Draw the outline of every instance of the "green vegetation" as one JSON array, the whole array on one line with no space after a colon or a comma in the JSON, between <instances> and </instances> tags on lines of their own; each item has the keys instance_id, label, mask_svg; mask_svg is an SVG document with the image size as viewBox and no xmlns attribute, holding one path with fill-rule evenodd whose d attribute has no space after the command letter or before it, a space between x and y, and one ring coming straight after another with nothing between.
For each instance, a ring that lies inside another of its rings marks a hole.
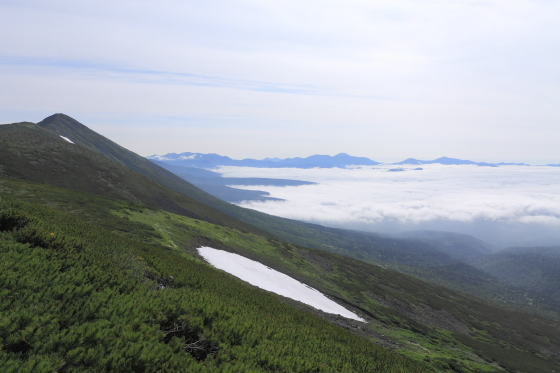
<instances>
[{"instance_id":1,"label":"green vegetation","mask_svg":"<svg viewBox=\"0 0 560 373\"><path fill-rule=\"evenodd\" d=\"M560 339L549 328L559 329L556 324L536 319L528 321L525 315L501 310L469 297L375 266L349 258L299 246L284 243L163 212L122 210L114 214L154 227L161 236L160 242L172 248L198 246L205 244L239 254L258 261L289 275L323 292L371 322L366 326L334 321L348 328L360 328L356 333L397 349L402 353L416 360L427 362L433 369L446 371L454 367L458 372L495 371L505 368L528 372L551 369L559 363L555 358L547 362L534 354L544 340L556 346ZM195 257L197 251L186 249ZM324 318L332 320L328 315L322 314Z\"/></svg>"},{"instance_id":2,"label":"green vegetation","mask_svg":"<svg viewBox=\"0 0 560 373\"><path fill-rule=\"evenodd\" d=\"M205 245L243 255L289 275L317 289L368 320L368 325L324 313L288 299L282 299L283 305L290 304L351 331L357 336L390 348L437 371L485 372L512 371L526 372L549 371L559 364L560 354L556 347L560 345L558 324L546 320L496 308L477 300L368 263L318 250L295 245L159 210L150 209L123 201L108 199L84 193L10 179L3 179L0 184L0 194L21 200L42 203L111 230L120 237L146 244L169 257L180 257L181 262L200 263L196 248ZM159 271L159 278L167 278L169 272ZM147 258L145 253L133 255ZM235 281L236 286L242 286L240 281Z\"/></svg>"},{"instance_id":3,"label":"green vegetation","mask_svg":"<svg viewBox=\"0 0 560 373\"><path fill-rule=\"evenodd\" d=\"M142 175L100 154L81 146L71 144L61 138L45 136L39 133L46 130L35 125L27 124L23 126L0 126L0 162L3 166L3 172L6 176L85 192L106 197L119 199L152 208L163 209L178 214L201 219L243 230L266 235L267 233L213 209L181 193L162 185L150 178ZM177 177L179 182L189 184ZM119 147L124 152L132 153ZM161 169L163 173L168 171Z\"/></svg>"},{"instance_id":4,"label":"green vegetation","mask_svg":"<svg viewBox=\"0 0 560 373\"><path fill-rule=\"evenodd\" d=\"M525 248L521 247L519 248L513 248L494 254L484 257L484 261L480 260L475 263L478 267L490 273L504 282L525 290L526 297L531 297L533 303L539 302L539 298L532 295L539 294L544 294L560 302L560 247L541 247Z\"/></svg>"},{"instance_id":5,"label":"green vegetation","mask_svg":"<svg viewBox=\"0 0 560 373\"><path fill-rule=\"evenodd\" d=\"M63 114L56 114L35 125L28 123L24 125L16 124L0 126L0 161L5 167L5 176L82 191L107 197L121 199L148 207L162 209L177 214L195 218L270 237L278 237L298 245L307 246L368 260L406 264L417 263L447 263L451 260L448 256L421 243L392 239L386 239L377 235L329 228L281 218L242 208L219 199L203 191L170 172L105 138L73 119ZM80 146L70 144L52 134L67 136ZM44 133L50 133L46 139Z\"/></svg>"},{"instance_id":6,"label":"green vegetation","mask_svg":"<svg viewBox=\"0 0 560 373\"><path fill-rule=\"evenodd\" d=\"M161 209L177 214L272 238L285 240L294 244L318 249L385 266L452 289L470 293L499 305L560 320L560 300L547 293L502 283L499 279L469 265L458 265L456 259L430 242L383 237L379 235L324 227L277 217L238 207L212 196L170 172L105 138L73 119L63 114L54 114L36 125L28 122L0 126L0 165L4 167L0 172L6 176L82 191L106 197L119 199L153 209ZM60 139L58 135L70 137L79 147Z\"/></svg>"},{"instance_id":7,"label":"green vegetation","mask_svg":"<svg viewBox=\"0 0 560 373\"><path fill-rule=\"evenodd\" d=\"M1 285L0 364L5 372L58 371L72 372L122 371L327 372L427 372L420 365L356 336L334 325L280 302L277 296L253 288L210 266L180 257L169 251L125 238L46 207L13 202L3 198L0 210L0 281Z\"/></svg>"},{"instance_id":8,"label":"green vegetation","mask_svg":"<svg viewBox=\"0 0 560 373\"><path fill-rule=\"evenodd\" d=\"M460 264L428 243L388 238L372 234L332 229L275 217L238 207L219 200L65 116L56 115L36 125L28 122L0 127L0 276L1 286L0 365L12 371L303 371L307 372L340 371L419 372L428 370L446 372L549 372L560 367L560 327L555 321L491 306L476 299L389 269L398 269L443 285L514 303L526 299L526 290L508 289L483 272ZM201 262L196 248L204 245L244 255L306 283L368 320L367 324L328 314L291 300L263 292ZM556 312L547 297L543 302L553 317ZM77 145L67 143L57 135L69 136Z\"/></svg>"}]
</instances>

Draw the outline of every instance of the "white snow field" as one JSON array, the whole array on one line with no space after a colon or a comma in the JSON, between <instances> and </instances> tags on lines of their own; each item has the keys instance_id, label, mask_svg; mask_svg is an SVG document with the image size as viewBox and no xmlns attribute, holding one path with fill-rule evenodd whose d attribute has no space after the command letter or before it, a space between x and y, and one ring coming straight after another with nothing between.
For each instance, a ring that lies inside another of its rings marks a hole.
<instances>
[{"instance_id":1,"label":"white snow field","mask_svg":"<svg viewBox=\"0 0 560 373\"><path fill-rule=\"evenodd\" d=\"M68 138L64 136L60 135L59 135L62 139L66 140L66 141L71 143L73 144L75 143Z\"/></svg>"},{"instance_id":2,"label":"white snow field","mask_svg":"<svg viewBox=\"0 0 560 373\"><path fill-rule=\"evenodd\" d=\"M216 249L209 247L198 247L199 254L213 266L231 274L247 282L260 288L301 302L328 313L341 315L341 316L363 322L364 320L328 298L318 291L286 275L268 267L262 264L239 255Z\"/></svg>"}]
</instances>

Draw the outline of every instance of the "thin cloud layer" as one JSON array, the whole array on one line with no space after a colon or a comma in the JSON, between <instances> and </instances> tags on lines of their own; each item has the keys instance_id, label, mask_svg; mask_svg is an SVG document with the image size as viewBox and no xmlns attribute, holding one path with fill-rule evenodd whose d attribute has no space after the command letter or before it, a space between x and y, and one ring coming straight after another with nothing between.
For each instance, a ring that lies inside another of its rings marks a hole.
<instances>
[{"instance_id":1,"label":"thin cloud layer","mask_svg":"<svg viewBox=\"0 0 560 373\"><path fill-rule=\"evenodd\" d=\"M560 155L556 140L559 135L559 87L560 3L551 1L511 0L453 1L430 0L362 1L284 1L222 0L192 1L162 0L158 2L137 0L83 2L63 0L0 1L0 86L0 123L28 120L38 121L55 112L65 112L140 154L192 151L225 154L237 158L289 157L346 152L378 160L400 160L401 154L414 154L421 159L432 159L444 154L473 160L475 154L480 160L558 163Z\"/></svg>"},{"instance_id":2,"label":"thin cloud layer","mask_svg":"<svg viewBox=\"0 0 560 373\"><path fill-rule=\"evenodd\" d=\"M284 202L243 202L242 206L278 216L333 226L378 229L389 225L409 229L418 229L431 223L478 224L482 222L537 226L560 230L560 170L552 167L533 167L514 166L498 167L424 165L422 170L414 170L415 167L403 167L404 172L389 172L390 166L363 167L350 169L264 169L225 167L218 169L226 177L273 177L313 181L320 184L295 187L277 187L259 186L239 188L266 190L274 197L284 199Z\"/></svg>"}]
</instances>

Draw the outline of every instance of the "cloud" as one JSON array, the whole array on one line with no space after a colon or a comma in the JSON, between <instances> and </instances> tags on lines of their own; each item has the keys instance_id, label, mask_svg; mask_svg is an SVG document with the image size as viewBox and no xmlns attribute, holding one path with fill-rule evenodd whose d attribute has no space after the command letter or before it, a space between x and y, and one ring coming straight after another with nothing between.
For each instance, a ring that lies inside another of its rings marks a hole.
<instances>
[{"instance_id":1,"label":"cloud","mask_svg":"<svg viewBox=\"0 0 560 373\"><path fill-rule=\"evenodd\" d=\"M206 76L183 72L148 70L142 70L117 66L89 63L82 61L69 59L63 60L0 56L0 65L34 69L35 73L42 73L46 74L56 72L60 74L77 73L85 76L109 78L113 80L152 84L157 83L171 85L187 85L205 87L219 87L253 91L308 94L318 94L322 93L317 88L282 84L273 82L229 79L217 76Z\"/></svg>"},{"instance_id":2,"label":"cloud","mask_svg":"<svg viewBox=\"0 0 560 373\"><path fill-rule=\"evenodd\" d=\"M218 169L227 177L267 177L305 180L320 183L316 185L292 187L255 186L249 189L266 190L274 197L286 200L279 202L244 202L242 206L278 216L317 223L329 226L348 227L371 230L378 230L390 227L398 229L421 229L447 226L451 229L463 229L484 223L494 226L537 226L552 230L560 231L560 171L556 168L533 166L529 167L509 166L494 168L465 166L424 165L422 171L413 170L414 166L404 167L406 172L387 172L391 165L345 169L264 169L225 167Z\"/></svg>"},{"instance_id":3,"label":"cloud","mask_svg":"<svg viewBox=\"0 0 560 373\"><path fill-rule=\"evenodd\" d=\"M21 113L64 111L94 125L105 124L109 138L118 133L123 122L134 127L139 117L154 118L149 129L124 138L134 150L146 154L191 151L225 153L235 157L296 156L317 153L356 152L374 159L398 159L406 152L427 160L445 154L466 158L478 153L487 160L502 159L521 161L542 160L557 162L559 71L560 59L560 3L522 0L444 1L439 0L353 1L176 1L97 1L93 3L63 0L41 1L1 1L3 20L0 24L0 122L23 120ZM206 128L197 137L175 131L177 126L167 124L168 117L179 118L186 133L193 126ZM250 140L245 132L221 134L221 128L237 129L242 125L254 127Z\"/></svg>"}]
</instances>

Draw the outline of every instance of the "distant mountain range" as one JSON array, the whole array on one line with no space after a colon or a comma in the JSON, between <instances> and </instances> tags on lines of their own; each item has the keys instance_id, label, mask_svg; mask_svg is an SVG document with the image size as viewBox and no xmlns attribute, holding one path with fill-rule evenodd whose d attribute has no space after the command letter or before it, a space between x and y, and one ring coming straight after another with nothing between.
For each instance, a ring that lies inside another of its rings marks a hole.
<instances>
[{"instance_id":1,"label":"distant mountain range","mask_svg":"<svg viewBox=\"0 0 560 373\"><path fill-rule=\"evenodd\" d=\"M262 160L252 159L234 160L229 157L216 154L209 154L185 152L186 153L170 153L163 155L153 155L145 158L155 161L159 161L167 164L207 169L223 166L254 167L265 168L336 168L334 167L343 168L349 166L367 166L378 165L382 163L363 157L355 157L344 153L340 153L334 156L324 155L314 155L304 158L299 157L282 159L276 158L266 158ZM497 163L477 162L446 157L442 157L434 160L427 161L410 158L400 162L392 163L394 165L418 165L433 164L456 165L472 165L493 167L513 165L524 166L530 166L529 164L523 163ZM560 165L550 164L546 166L558 167Z\"/></svg>"},{"instance_id":2,"label":"distant mountain range","mask_svg":"<svg viewBox=\"0 0 560 373\"><path fill-rule=\"evenodd\" d=\"M530 166L529 164L521 163L506 163L502 162L498 163L476 162L468 160L464 160L446 157L441 157L434 160L429 161L425 161L412 158L409 158L403 161L393 164L398 165L416 165L433 164L456 165L472 165L492 167L505 166L511 165L526 166Z\"/></svg>"},{"instance_id":3,"label":"distant mountain range","mask_svg":"<svg viewBox=\"0 0 560 373\"><path fill-rule=\"evenodd\" d=\"M381 163L362 157L356 157L343 153L338 154L334 156L324 155L315 155L305 158L296 157L283 159L273 158L266 158L262 160L251 159L235 160L225 156L221 156L217 154L207 154L186 152L181 154L173 153L169 153L162 156L154 155L146 157L151 160L161 161L169 164L190 167L205 168L207 169L222 166L256 167L263 168L313 168L317 167L324 168L333 168L337 167L342 168L353 165L376 165Z\"/></svg>"}]
</instances>

